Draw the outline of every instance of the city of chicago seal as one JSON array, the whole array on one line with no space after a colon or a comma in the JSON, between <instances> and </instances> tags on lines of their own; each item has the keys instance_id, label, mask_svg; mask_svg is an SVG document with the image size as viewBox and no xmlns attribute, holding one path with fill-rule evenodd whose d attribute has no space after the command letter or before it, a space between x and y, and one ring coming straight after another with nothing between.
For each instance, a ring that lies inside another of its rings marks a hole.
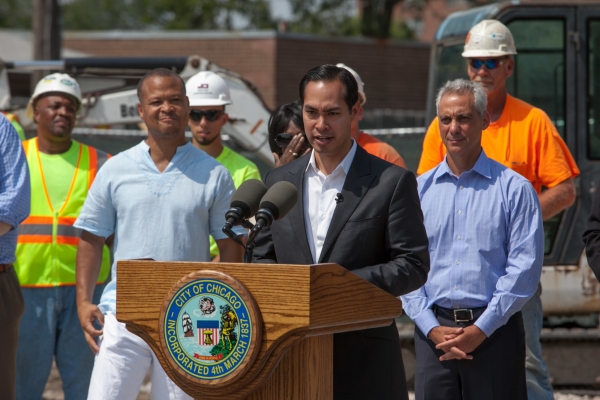
<instances>
[{"instance_id":1,"label":"city of chicago seal","mask_svg":"<svg viewBox=\"0 0 600 400\"><path fill-rule=\"evenodd\" d=\"M243 374L251 365L260 348L262 323L258 309L247 289L233 277L216 271L197 271L180 280L168 294L161 318L161 343L167 359L175 368L179 374L196 382L214 385L220 382L230 382Z\"/></svg>"}]
</instances>

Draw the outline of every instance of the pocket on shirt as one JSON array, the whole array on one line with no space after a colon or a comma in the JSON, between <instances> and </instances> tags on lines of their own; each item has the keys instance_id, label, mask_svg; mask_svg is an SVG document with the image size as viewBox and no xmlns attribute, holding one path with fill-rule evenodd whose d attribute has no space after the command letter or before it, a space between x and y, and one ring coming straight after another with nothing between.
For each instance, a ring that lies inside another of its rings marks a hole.
<instances>
[{"instance_id":1,"label":"pocket on shirt","mask_svg":"<svg viewBox=\"0 0 600 400\"><path fill-rule=\"evenodd\" d=\"M380 220L380 216L370 218L351 220L347 221L343 230L344 231L349 231L353 230L366 229L377 226Z\"/></svg>"},{"instance_id":2,"label":"pocket on shirt","mask_svg":"<svg viewBox=\"0 0 600 400\"><path fill-rule=\"evenodd\" d=\"M505 161L504 165L515 172L519 174L527 179L528 165L528 163L519 161Z\"/></svg>"}]
</instances>

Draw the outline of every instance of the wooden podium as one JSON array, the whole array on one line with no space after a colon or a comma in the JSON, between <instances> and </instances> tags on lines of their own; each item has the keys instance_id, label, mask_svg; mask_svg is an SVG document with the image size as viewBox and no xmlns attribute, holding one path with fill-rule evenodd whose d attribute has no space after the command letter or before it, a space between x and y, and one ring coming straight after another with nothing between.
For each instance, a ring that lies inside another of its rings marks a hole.
<instances>
[{"instance_id":1,"label":"wooden podium","mask_svg":"<svg viewBox=\"0 0 600 400\"><path fill-rule=\"evenodd\" d=\"M201 263L197 262L163 262L147 260L118 261L117 274L117 320L126 324L128 330L139 336L149 344L166 372L175 383L191 396L197 399L261 399L328 400L333 398L333 333L386 326L402 313L401 301L336 264L302 265ZM177 369L165 347L161 322L170 293L174 291L173 287L184 278L203 272L225 274L241 282L250 293L259 311L259 321L262 334L259 341L249 344L256 349L253 359L249 361L244 373L232 381L221 384L196 384Z\"/></svg>"}]
</instances>

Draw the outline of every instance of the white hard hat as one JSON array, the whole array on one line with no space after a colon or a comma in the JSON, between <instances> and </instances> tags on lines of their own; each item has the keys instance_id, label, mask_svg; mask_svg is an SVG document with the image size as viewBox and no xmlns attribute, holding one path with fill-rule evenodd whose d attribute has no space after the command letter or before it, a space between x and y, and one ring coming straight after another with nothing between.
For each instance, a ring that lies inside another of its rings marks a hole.
<instances>
[{"instance_id":1,"label":"white hard hat","mask_svg":"<svg viewBox=\"0 0 600 400\"><path fill-rule=\"evenodd\" d=\"M186 86L186 93L190 103L190 106L216 106L232 104L232 102L229 89L224 79L220 76L210 71L202 71L188 79Z\"/></svg>"},{"instance_id":2,"label":"white hard hat","mask_svg":"<svg viewBox=\"0 0 600 400\"><path fill-rule=\"evenodd\" d=\"M79 85L76 80L67 74L57 73L53 73L41 79L36 86L33 94L29 101L26 111L27 118L33 119L34 117L33 107L36 100L43 94L53 92L66 94L74 98L77 103L77 115L81 110L82 103L81 94L81 90Z\"/></svg>"},{"instance_id":3,"label":"white hard hat","mask_svg":"<svg viewBox=\"0 0 600 400\"><path fill-rule=\"evenodd\" d=\"M517 54L512 34L506 26L497 20L483 20L472 28L469 32L467 36L462 56L466 58L481 57L498 57Z\"/></svg>"},{"instance_id":4,"label":"white hard hat","mask_svg":"<svg viewBox=\"0 0 600 400\"><path fill-rule=\"evenodd\" d=\"M343 68L349 71L354 77L357 82L360 102L361 106L362 105L366 103L366 96L364 90L364 84L362 80L356 71L346 65L342 63L338 63L336 66L340 68Z\"/></svg>"}]
</instances>

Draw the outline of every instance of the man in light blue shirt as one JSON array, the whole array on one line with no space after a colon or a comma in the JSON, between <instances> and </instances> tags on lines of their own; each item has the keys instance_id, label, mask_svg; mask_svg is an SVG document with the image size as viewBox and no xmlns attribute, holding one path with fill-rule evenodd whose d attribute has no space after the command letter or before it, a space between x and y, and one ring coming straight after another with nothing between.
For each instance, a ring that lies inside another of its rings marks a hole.
<instances>
[{"instance_id":1,"label":"man in light blue shirt","mask_svg":"<svg viewBox=\"0 0 600 400\"><path fill-rule=\"evenodd\" d=\"M526 399L525 366L525 339L520 309L535 292L540 278L543 256L543 229L539 202L535 190L526 179L487 157L481 147L481 134L490 121L486 108L486 96L480 84L464 80L456 80L445 84L439 91L436 101L441 137L447 150L447 157L437 167L418 178L419 192L429 243L431 269L427 283L422 288L402 297L405 311L416 322L415 337L417 368L415 380L416 400L446 399Z\"/></svg>"},{"instance_id":2,"label":"man in light blue shirt","mask_svg":"<svg viewBox=\"0 0 600 400\"><path fill-rule=\"evenodd\" d=\"M19 138L13 126L4 116L0 114L0 343L2 343L2 355L0 355L0 392L2 399L15 400L16 359L18 335L21 316L24 311L24 302L17 276L12 265L15 261L15 252L17 241L17 226L29 216L30 208L30 184L28 168L25 155Z\"/></svg>"},{"instance_id":3,"label":"man in light blue shirt","mask_svg":"<svg viewBox=\"0 0 600 400\"><path fill-rule=\"evenodd\" d=\"M88 343L96 355L89 391L88 399L116 400L135 399L146 373L150 372L152 383L151 399L191 399L168 378L151 349L142 339L126 330L125 325L116 321L116 260L147 258L164 261L209 261L209 235L215 237L223 262L242 262L243 249L221 231L234 189L233 181L226 168L187 141L184 134L189 114L189 103L185 93L184 83L178 75L166 69L158 69L150 72L141 79L138 88L138 112L148 128L148 139L107 161L96 177L75 226L83 230L77 253L77 300L79 317ZM106 238L114 234L114 261L111 282L106 286L98 307L91 302L93 290L100 267L102 248ZM104 326L98 331L93 324L96 320ZM236 233L244 235L247 231L236 227ZM159 270L149 272L149 274L161 274ZM98 344L94 339L102 334Z\"/></svg>"}]
</instances>

